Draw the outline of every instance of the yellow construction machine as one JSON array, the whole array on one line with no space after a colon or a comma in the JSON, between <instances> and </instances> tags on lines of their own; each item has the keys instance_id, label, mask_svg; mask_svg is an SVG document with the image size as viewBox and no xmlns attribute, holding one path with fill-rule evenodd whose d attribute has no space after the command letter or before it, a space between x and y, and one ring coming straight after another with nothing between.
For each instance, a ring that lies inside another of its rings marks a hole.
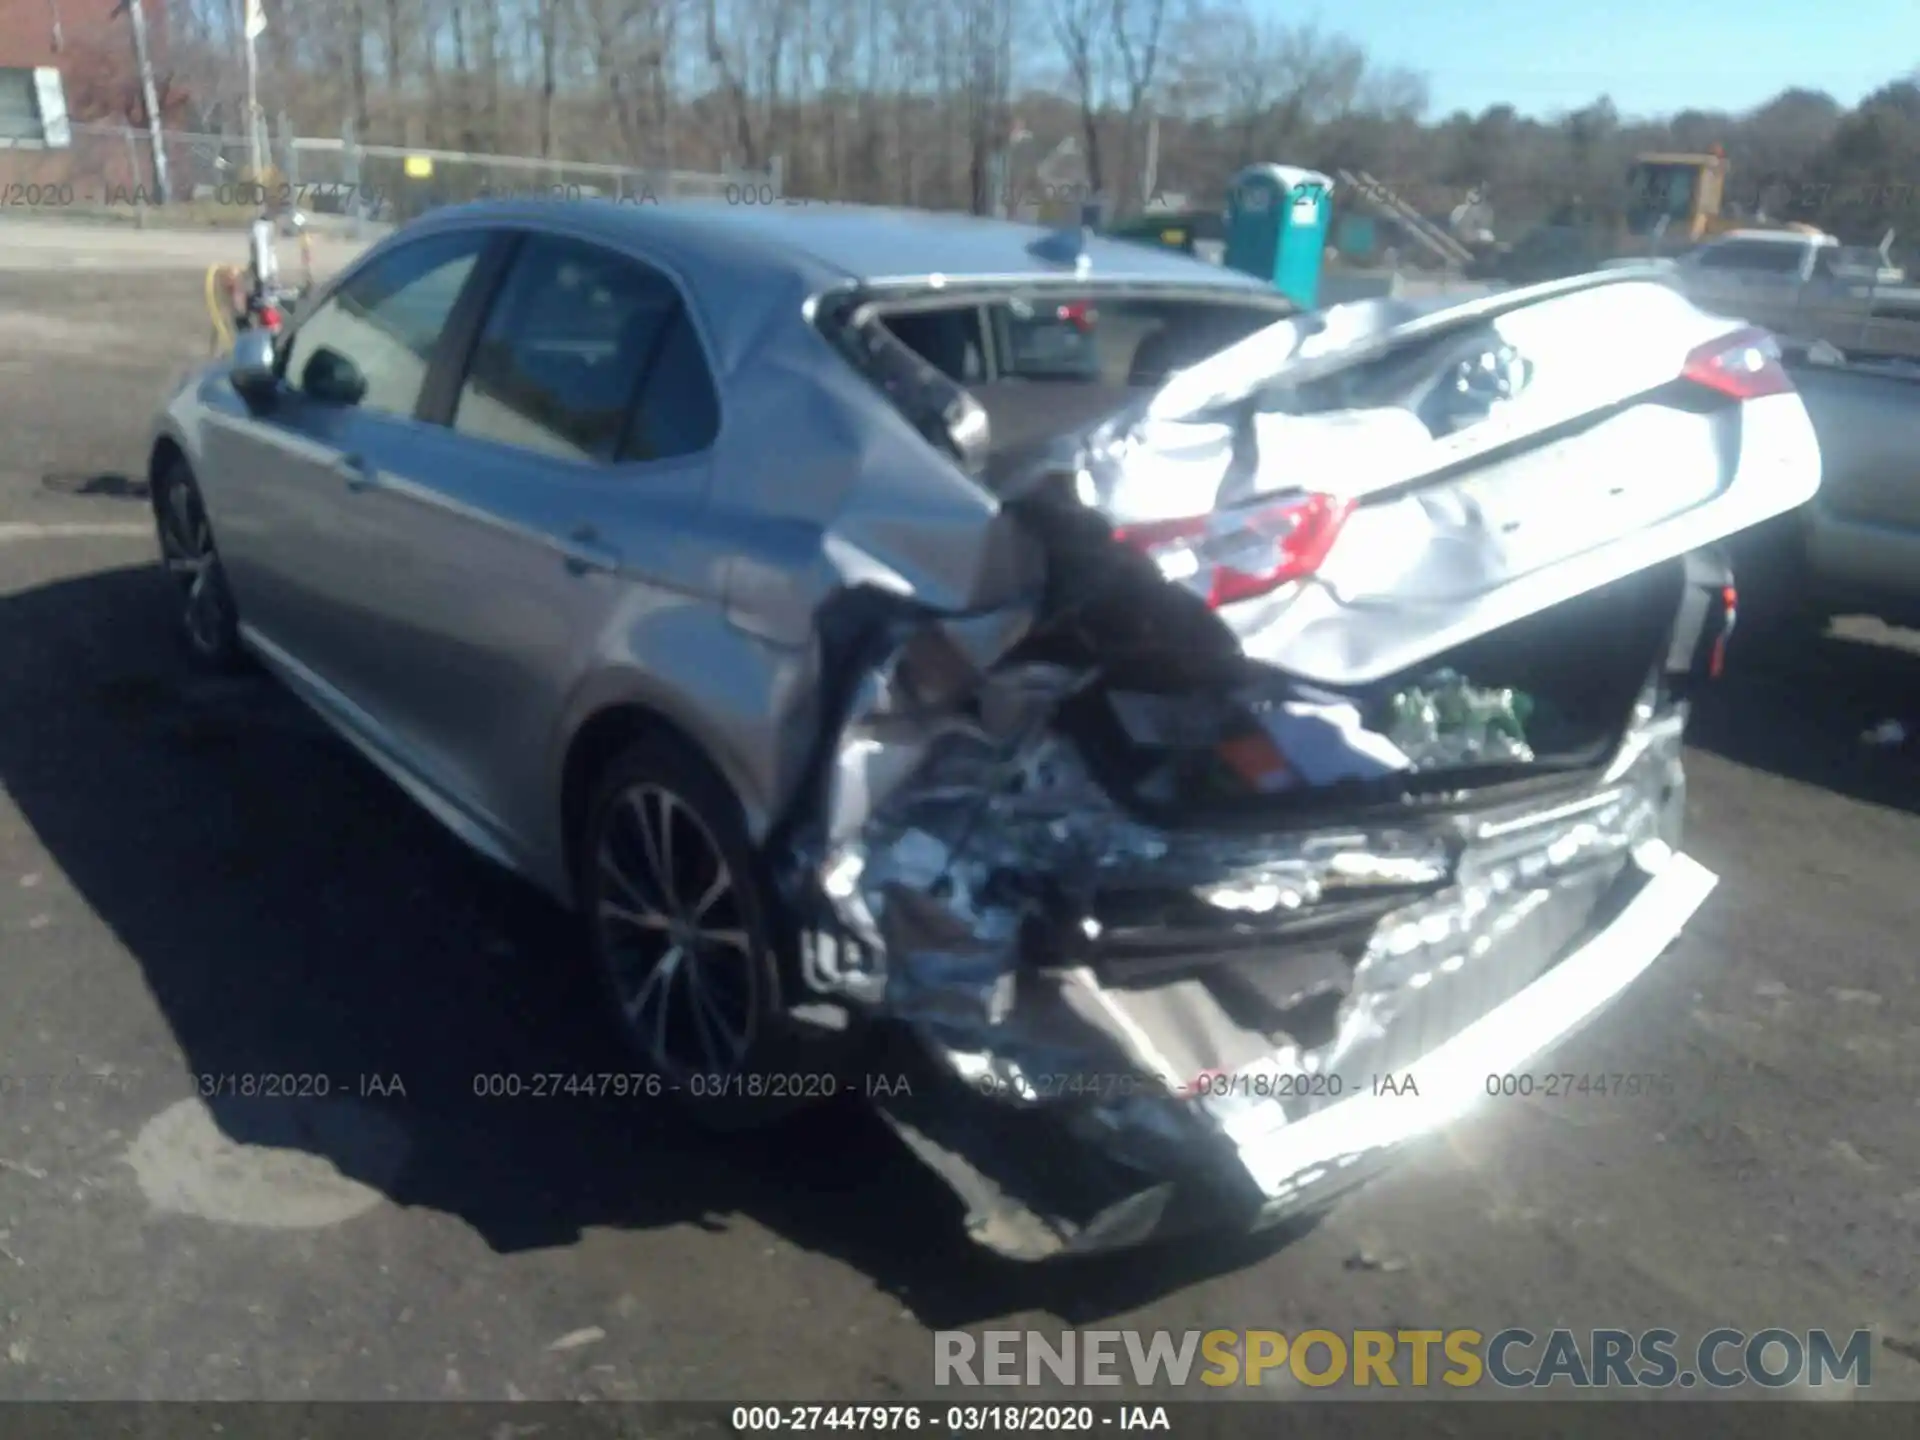
<instances>
[{"instance_id":1,"label":"yellow construction machine","mask_svg":"<svg viewBox=\"0 0 1920 1440\"><path fill-rule=\"evenodd\" d=\"M1693 244L1726 227L1721 215L1729 166L1724 153L1717 144L1706 154L1647 153L1637 156L1628 176L1628 198L1625 217L1627 234L1638 239L1658 240L1666 244Z\"/></svg>"}]
</instances>

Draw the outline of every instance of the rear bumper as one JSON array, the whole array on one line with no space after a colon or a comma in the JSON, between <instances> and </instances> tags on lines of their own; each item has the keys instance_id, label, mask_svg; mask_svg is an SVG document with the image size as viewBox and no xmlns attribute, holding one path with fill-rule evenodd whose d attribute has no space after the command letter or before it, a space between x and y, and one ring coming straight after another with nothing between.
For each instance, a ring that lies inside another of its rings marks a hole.
<instances>
[{"instance_id":1,"label":"rear bumper","mask_svg":"<svg viewBox=\"0 0 1920 1440\"><path fill-rule=\"evenodd\" d=\"M1021 1261L1115 1249L1190 1231L1249 1232L1314 1212L1371 1175L1405 1142L1445 1125L1595 1016L1659 959L1709 894L1716 877L1676 849L1685 790L1679 766L1682 715L1643 720L1597 785L1572 800L1484 811L1466 820L1451 883L1395 908L1350 950L1336 1017L1313 1024L1301 999L1330 969L1317 939L1222 955L1200 966L1128 979L1038 957L990 1023L927 1003L902 1027L912 1091L878 1099L882 1115L967 1204L971 1234L983 1245ZM949 948L943 966L966 958Z\"/></svg>"},{"instance_id":2,"label":"rear bumper","mask_svg":"<svg viewBox=\"0 0 1920 1440\"><path fill-rule=\"evenodd\" d=\"M1611 922L1511 997L1396 1071L1385 1090L1369 1075L1343 1076L1345 1097L1292 1121L1281 1103L1242 1105L1242 1115L1205 1134L1206 1102L1186 1102L1198 1123L1176 1154L1154 1170L1115 1165L1066 1104L1020 1112L944 1077L923 1058L909 1097L880 1101L881 1113L913 1151L951 1186L966 1205L972 1238L1009 1258L1027 1261L1111 1251L1198 1233L1252 1233L1316 1213L1379 1172L1405 1143L1445 1127L1487 1097L1490 1077L1516 1073L1599 1015L1662 956L1717 883L1717 877L1684 854L1662 852L1657 843L1642 857L1657 868L1650 874L1636 860L1616 883L1627 896ZM1075 1171L1070 1186L1039 1177L1052 1166Z\"/></svg>"},{"instance_id":3,"label":"rear bumper","mask_svg":"<svg viewBox=\"0 0 1920 1440\"><path fill-rule=\"evenodd\" d=\"M1338 1189L1341 1172L1370 1156L1449 1123L1487 1095L1490 1077L1515 1073L1600 1013L1661 957L1714 888L1718 877L1684 854L1656 852L1657 873L1648 874L1637 859L1620 882L1634 892L1612 922L1534 982L1394 1075L1393 1093L1362 1092L1295 1122L1241 1138L1238 1152L1267 1200L1265 1218L1285 1216L1327 1188Z\"/></svg>"}]
</instances>

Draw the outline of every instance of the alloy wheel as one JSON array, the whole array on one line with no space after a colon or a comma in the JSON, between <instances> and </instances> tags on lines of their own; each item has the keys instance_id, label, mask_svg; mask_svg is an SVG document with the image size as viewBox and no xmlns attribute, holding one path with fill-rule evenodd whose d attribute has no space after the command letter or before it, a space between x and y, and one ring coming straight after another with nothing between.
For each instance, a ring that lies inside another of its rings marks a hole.
<instances>
[{"instance_id":1,"label":"alloy wheel","mask_svg":"<svg viewBox=\"0 0 1920 1440\"><path fill-rule=\"evenodd\" d=\"M740 1069L756 1041L767 998L760 992L767 981L739 884L711 830L692 807L667 787L649 781L624 790L607 815L596 857L599 885L593 921L622 1016L633 1038L659 1074L684 1085L690 1076L730 1075Z\"/></svg>"},{"instance_id":2,"label":"alloy wheel","mask_svg":"<svg viewBox=\"0 0 1920 1440\"><path fill-rule=\"evenodd\" d=\"M164 567L182 591L182 618L190 643L202 654L211 656L220 653L231 614L209 523L198 497L191 486L176 480L168 486L159 509L159 527Z\"/></svg>"}]
</instances>

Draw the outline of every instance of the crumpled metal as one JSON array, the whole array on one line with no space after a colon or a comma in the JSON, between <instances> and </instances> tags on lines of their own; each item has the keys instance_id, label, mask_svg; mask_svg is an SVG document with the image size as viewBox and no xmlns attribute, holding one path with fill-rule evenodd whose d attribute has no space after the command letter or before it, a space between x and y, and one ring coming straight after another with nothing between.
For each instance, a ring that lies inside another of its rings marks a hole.
<instances>
[{"instance_id":1,"label":"crumpled metal","mask_svg":"<svg viewBox=\"0 0 1920 1440\"><path fill-rule=\"evenodd\" d=\"M1445 996L1511 991L1542 958L1532 946L1507 955L1501 942L1573 884L1615 873L1635 846L1661 838L1682 793L1677 720L1657 724L1643 702L1612 771L1579 803L1541 819L1538 805L1440 826L1342 826L1269 834L1169 833L1126 814L1097 784L1071 742L1044 725L1050 702L1082 680L1071 672L1032 666L1007 677L1005 731L950 725L920 743L921 765L821 866L834 916L865 948L872 965L839 991L910 1027L958 1078L1010 1103L1042 1103L1032 1076L1131 1069L1161 1086L1090 1104L1082 1121L1125 1147L1130 1112L1164 1144L1181 1125L1165 1108L1201 1072L1262 1066L1294 1074L1385 1066L1428 1030L1413 1013ZM1410 900L1380 923L1356 964L1334 1037L1315 1048L1251 1032L1232 1019L1205 977L1115 991L1073 962L1026 953L1028 923L1103 888L1189 887L1207 904L1241 915L1288 913L1383 886L1440 887L1430 898ZM1175 1104L1173 1116L1219 1108L1211 1101Z\"/></svg>"},{"instance_id":2,"label":"crumpled metal","mask_svg":"<svg viewBox=\"0 0 1920 1440\"><path fill-rule=\"evenodd\" d=\"M971 1082L991 1075L1002 1094L1021 1095L1024 1075L1143 1064L1116 1047L1103 996L1089 976L1043 978L1047 962L1023 966L1022 938L1030 920L1087 901L1097 889L1189 886L1221 911L1249 915L1294 911L1380 885L1436 884L1448 874L1446 846L1413 832L1359 835L1342 828L1284 836L1169 833L1126 814L1096 782L1071 742L1044 725L1052 703L1080 680L1070 672L1031 666L997 679L1005 688L983 708L1005 707L1018 720L1004 733L952 725L911 742L924 757L918 771L853 835L830 850L821 868L824 889L838 919L874 962L856 976L832 979L840 994L878 1006L888 1017L914 1027ZM1061 1026L1050 1036L1033 987L1049 988L1050 1004L1096 1011L1098 1024Z\"/></svg>"}]
</instances>

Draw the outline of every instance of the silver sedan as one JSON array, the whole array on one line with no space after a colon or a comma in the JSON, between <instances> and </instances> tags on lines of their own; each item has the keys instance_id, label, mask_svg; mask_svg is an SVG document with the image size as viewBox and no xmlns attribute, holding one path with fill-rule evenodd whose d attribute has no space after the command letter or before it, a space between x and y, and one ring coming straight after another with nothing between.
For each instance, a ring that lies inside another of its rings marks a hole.
<instances>
[{"instance_id":1,"label":"silver sedan","mask_svg":"<svg viewBox=\"0 0 1920 1440\"><path fill-rule=\"evenodd\" d=\"M1623 270L1444 308L1375 301L1304 315L1256 280L1139 245L968 218L861 209L487 204L439 212L376 246L276 336L250 334L165 406L151 453L154 510L189 649L206 665L260 662L462 839L578 912L612 1017L647 1073L712 1119L857 1089L966 1203L977 1239L1022 1258L1125 1244L1186 1224L1255 1226L1313 1208L1591 1015L1656 959L1714 884L1680 849L1679 739L1688 688L1717 668L1733 613L1719 542L1808 500L1819 483L1812 429L1768 338L1702 314L1656 278Z\"/></svg>"}]
</instances>

